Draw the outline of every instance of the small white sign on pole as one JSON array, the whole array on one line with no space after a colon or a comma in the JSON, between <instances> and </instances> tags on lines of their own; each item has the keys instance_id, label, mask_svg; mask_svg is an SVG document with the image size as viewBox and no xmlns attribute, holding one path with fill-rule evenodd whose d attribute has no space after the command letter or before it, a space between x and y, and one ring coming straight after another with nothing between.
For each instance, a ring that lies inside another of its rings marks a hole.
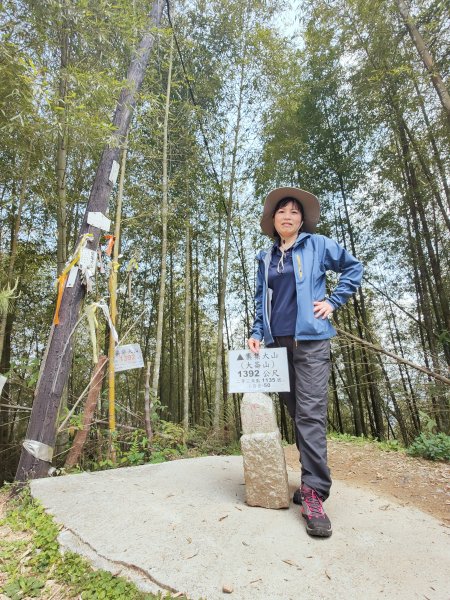
<instances>
[{"instance_id":1,"label":"small white sign on pole","mask_svg":"<svg viewBox=\"0 0 450 600\"><path fill-rule=\"evenodd\" d=\"M109 180L114 186L116 182L119 172L119 164L117 161L113 160L113 161L109 177Z\"/></svg>"},{"instance_id":2,"label":"small white sign on pole","mask_svg":"<svg viewBox=\"0 0 450 600\"><path fill-rule=\"evenodd\" d=\"M7 379L6 377L0 374L0 395L3 389L4 384L6 383Z\"/></svg>"},{"instance_id":3,"label":"small white sign on pole","mask_svg":"<svg viewBox=\"0 0 450 600\"><path fill-rule=\"evenodd\" d=\"M114 367L116 372L140 368L144 367L144 363L142 353L139 344L126 344L128 345L117 346L115 350L115 354Z\"/></svg>"},{"instance_id":4,"label":"small white sign on pole","mask_svg":"<svg viewBox=\"0 0 450 600\"><path fill-rule=\"evenodd\" d=\"M259 354L255 354L248 350L233 350L229 351L229 393L252 392L281 392L290 391L289 376L286 348L271 348L260 350Z\"/></svg>"},{"instance_id":5,"label":"small white sign on pole","mask_svg":"<svg viewBox=\"0 0 450 600\"><path fill-rule=\"evenodd\" d=\"M79 263L80 267L87 269L93 274L95 273L97 257L97 251L86 248L83 248L81 252Z\"/></svg>"},{"instance_id":6,"label":"small white sign on pole","mask_svg":"<svg viewBox=\"0 0 450 600\"><path fill-rule=\"evenodd\" d=\"M74 286L79 269L76 265L71 268L71 269L68 276L66 286L67 288L71 288Z\"/></svg>"},{"instance_id":7,"label":"small white sign on pole","mask_svg":"<svg viewBox=\"0 0 450 600\"><path fill-rule=\"evenodd\" d=\"M109 232L111 223L110 219L106 217L103 213L96 211L98 212L88 212L87 223L95 227L104 231Z\"/></svg>"}]
</instances>

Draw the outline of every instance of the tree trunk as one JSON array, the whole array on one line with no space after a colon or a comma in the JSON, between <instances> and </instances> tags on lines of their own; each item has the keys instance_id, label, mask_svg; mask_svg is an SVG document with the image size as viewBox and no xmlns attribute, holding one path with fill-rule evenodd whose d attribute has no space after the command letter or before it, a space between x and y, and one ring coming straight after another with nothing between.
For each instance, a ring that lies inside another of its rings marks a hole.
<instances>
[{"instance_id":1,"label":"tree trunk","mask_svg":"<svg viewBox=\"0 0 450 600\"><path fill-rule=\"evenodd\" d=\"M236 123L234 131L234 140L232 154L232 161L228 195L228 199L226 207L227 212L226 227L223 254L222 272L219 281L219 310L216 353L215 385L213 426L215 431L219 431L222 411L221 392L221 376L223 344L223 333L225 314L225 301L228 267L228 261L229 247L233 201L233 196L236 173L236 166L239 136L241 121L241 114L243 98L245 65L244 67L244 60L241 65Z\"/></svg>"},{"instance_id":2,"label":"tree trunk","mask_svg":"<svg viewBox=\"0 0 450 600\"><path fill-rule=\"evenodd\" d=\"M166 278L167 268L166 264L167 252L167 232L168 210L168 136L170 100L174 41L172 36L170 52L168 77L166 94L163 141L163 169L162 192L162 205L161 209L162 229L161 259L160 282L160 291L158 305L157 324L155 348L155 356L151 391L152 399L158 398L158 389L160 377L160 368L162 349L162 340Z\"/></svg>"},{"instance_id":3,"label":"tree trunk","mask_svg":"<svg viewBox=\"0 0 450 600\"><path fill-rule=\"evenodd\" d=\"M11 237L10 252L7 275L6 282L6 286L13 288L15 263L18 252L18 240L21 222L21 218L26 199L26 192L28 184L28 178L31 158L32 146L32 142L30 145L24 167L22 180L19 195L19 200L17 208L17 212L11 230ZM0 315L0 361L1 361L5 339L6 324L8 314L6 313Z\"/></svg>"},{"instance_id":4,"label":"tree trunk","mask_svg":"<svg viewBox=\"0 0 450 600\"><path fill-rule=\"evenodd\" d=\"M150 360L147 363L146 377L145 384L144 404L145 418L145 425L147 437L151 444L153 437L153 433L151 421L151 415L152 403L150 395Z\"/></svg>"},{"instance_id":5,"label":"tree trunk","mask_svg":"<svg viewBox=\"0 0 450 600\"><path fill-rule=\"evenodd\" d=\"M448 123L450 123L450 95L440 74L437 69L436 65L431 54L428 49L423 38L419 32L404 0L397 0L399 11L404 21L410 35L424 65L430 75L432 81L443 107L447 114Z\"/></svg>"},{"instance_id":6,"label":"tree trunk","mask_svg":"<svg viewBox=\"0 0 450 600\"><path fill-rule=\"evenodd\" d=\"M341 413L340 406L340 402L338 394L334 360L333 353L331 359L332 366L331 371L333 390L334 411L337 418L338 427L339 433L343 434L344 430Z\"/></svg>"},{"instance_id":7,"label":"tree trunk","mask_svg":"<svg viewBox=\"0 0 450 600\"><path fill-rule=\"evenodd\" d=\"M89 432L93 417L97 404L102 385L107 358L106 356L101 355L95 367L88 395L86 401L83 417L82 427L77 433L64 465L66 469L74 467L78 462Z\"/></svg>"},{"instance_id":8,"label":"tree trunk","mask_svg":"<svg viewBox=\"0 0 450 600\"><path fill-rule=\"evenodd\" d=\"M110 303L109 310L112 324L117 328L117 275L119 267L120 236L123 192L127 153L127 137L126 139L122 154L119 187L116 208L114 234L114 243L109 282ZM115 357L116 341L110 330L109 334L108 365L108 401L110 455L113 462L115 462L116 455L113 441L113 437L116 429L115 408Z\"/></svg>"},{"instance_id":9,"label":"tree trunk","mask_svg":"<svg viewBox=\"0 0 450 600\"><path fill-rule=\"evenodd\" d=\"M186 226L186 239L185 282L185 311L184 344L184 351L183 372L184 376L183 381L183 426L185 434L187 433L189 426L189 372L190 366L189 357L190 351L189 347L190 337L190 322L191 302L190 293L191 289L190 274L190 225L188 220Z\"/></svg>"},{"instance_id":10,"label":"tree trunk","mask_svg":"<svg viewBox=\"0 0 450 600\"><path fill-rule=\"evenodd\" d=\"M384 440L384 426L381 407L381 398L373 375L376 370L372 364L370 358L366 353L364 348L361 348L363 364L366 375L373 411L376 431L376 435L380 440ZM368 334L369 339L373 339L369 329L369 322L365 305L364 294L362 288L358 288L359 303L356 296L353 297L353 302L355 309L356 326L360 337L363 338ZM342 197L348 233L350 240L352 254L356 256L356 247L348 209L347 194L342 176L337 170L336 174L338 178ZM363 324L365 327L365 332L363 332Z\"/></svg>"},{"instance_id":11,"label":"tree trunk","mask_svg":"<svg viewBox=\"0 0 450 600\"><path fill-rule=\"evenodd\" d=\"M355 434L358 437L363 434L363 427L362 416L356 393L356 384L351 370L351 366L354 362L351 358L349 347L350 346L346 343L341 345L341 350L343 355L344 367L346 377L343 381L345 390L348 396L352 410L352 414ZM337 325L339 323L339 319L338 314L335 314L334 319Z\"/></svg>"},{"instance_id":12,"label":"tree trunk","mask_svg":"<svg viewBox=\"0 0 450 600\"><path fill-rule=\"evenodd\" d=\"M67 212L66 189L67 152L68 132L68 115L67 98L68 84L67 71L69 59L69 37L66 0L64 0L61 7L62 13L62 22L60 36L60 72L58 106L58 130L56 164L57 196L57 270L58 276L62 272L67 260Z\"/></svg>"},{"instance_id":13,"label":"tree trunk","mask_svg":"<svg viewBox=\"0 0 450 600\"><path fill-rule=\"evenodd\" d=\"M432 127L426 109L424 100L416 82L414 80L414 85L419 102L423 118L427 127L427 136L431 144L435 160L441 179L444 190L446 195L448 211L450 211L450 191L445 170L445 166L440 153L436 139L433 133Z\"/></svg>"},{"instance_id":14,"label":"tree trunk","mask_svg":"<svg viewBox=\"0 0 450 600\"><path fill-rule=\"evenodd\" d=\"M40 375L36 390L33 408L26 438L38 443L38 447L42 453L23 448L16 475L16 481L23 482L31 478L47 476L55 440L57 416L62 392L67 381L72 355L72 343L67 341L77 322L81 304L85 291L78 276L73 288L65 288L60 307L60 324L52 326ZM125 85L120 95L113 121L116 130L115 137L116 143L104 149L92 188L80 233L80 239L83 234L89 232L93 233L93 239L87 245L92 249L96 249L102 231L87 224L87 213L93 211L106 212L113 183L109 179L113 162L118 159L121 146L128 130L137 94L141 86L149 56L155 40L154 27L159 25L163 6L162 0L156 0L149 19L149 28L133 56Z\"/></svg>"}]
</instances>

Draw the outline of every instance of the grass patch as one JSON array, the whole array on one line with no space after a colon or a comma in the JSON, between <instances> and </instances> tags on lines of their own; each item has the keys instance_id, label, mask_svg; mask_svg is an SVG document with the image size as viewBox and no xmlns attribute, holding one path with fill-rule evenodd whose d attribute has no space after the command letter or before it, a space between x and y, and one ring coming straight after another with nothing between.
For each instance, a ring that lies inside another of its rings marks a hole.
<instances>
[{"instance_id":1,"label":"grass patch","mask_svg":"<svg viewBox=\"0 0 450 600\"><path fill-rule=\"evenodd\" d=\"M60 528L26 489L14 500L7 500L8 488L4 487L0 492L0 502L6 506L5 514L0 520L0 592L12 600L21 600L27 598L56 598L60 599L80 598L84 600L155 600L164 598L170 600L174 596L161 594L155 595L141 592L134 585L123 578L114 576L108 572L100 570L94 570L85 559L71 552L60 553L57 537Z\"/></svg>"},{"instance_id":2,"label":"grass patch","mask_svg":"<svg viewBox=\"0 0 450 600\"><path fill-rule=\"evenodd\" d=\"M387 452L406 452L405 448L396 440L379 441L369 437L361 436L356 436L345 433L343 434L332 432L328 434L328 438L335 441L348 442L352 443L356 445L364 445L369 443L374 445L381 450Z\"/></svg>"}]
</instances>

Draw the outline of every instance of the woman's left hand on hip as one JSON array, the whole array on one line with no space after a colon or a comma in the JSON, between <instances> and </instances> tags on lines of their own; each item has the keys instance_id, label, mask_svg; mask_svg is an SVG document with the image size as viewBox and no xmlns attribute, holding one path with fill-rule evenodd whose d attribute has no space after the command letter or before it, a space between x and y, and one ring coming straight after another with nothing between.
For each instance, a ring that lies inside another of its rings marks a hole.
<instances>
[{"instance_id":1,"label":"woman's left hand on hip","mask_svg":"<svg viewBox=\"0 0 450 600\"><path fill-rule=\"evenodd\" d=\"M316 318L320 318L324 319L328 317L333 311L334 309L331 305L330 303L325 300L321 301L316 301L312 304L314 304L314 315Z\"/></svg>"}]
</instances>

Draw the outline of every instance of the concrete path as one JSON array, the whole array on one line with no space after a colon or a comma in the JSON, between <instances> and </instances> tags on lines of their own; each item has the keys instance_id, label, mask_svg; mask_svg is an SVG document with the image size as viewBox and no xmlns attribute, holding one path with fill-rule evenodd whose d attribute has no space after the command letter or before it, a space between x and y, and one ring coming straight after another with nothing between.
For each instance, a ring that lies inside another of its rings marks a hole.
<instances>
[{"instance_id":1,"label":"concrete path","mask_svg":"<svg viewBox=\"0 0 450 600\"><path fill-rule=\"evenodd\" d=\"M160 590L185 593L194 600L214 600L229 597L238 600L343 599L450 600L450 530L431 517L416 509L403 507L376 495L335 480L326 508L333 525L333 536L328 539L313 539L307 536L298 507L292 504L290 509L275 511L245 505L242 457L205 457L144 466L38 480L31 483L32 493L64 527L60 537L61 546L83 554L95 565L132 579L143 590L156 592ZM298 473L289 472L292 493L298 482ZM224 594L223 585L233 588L232 594Z\"/></svg>"}]
</instances>

